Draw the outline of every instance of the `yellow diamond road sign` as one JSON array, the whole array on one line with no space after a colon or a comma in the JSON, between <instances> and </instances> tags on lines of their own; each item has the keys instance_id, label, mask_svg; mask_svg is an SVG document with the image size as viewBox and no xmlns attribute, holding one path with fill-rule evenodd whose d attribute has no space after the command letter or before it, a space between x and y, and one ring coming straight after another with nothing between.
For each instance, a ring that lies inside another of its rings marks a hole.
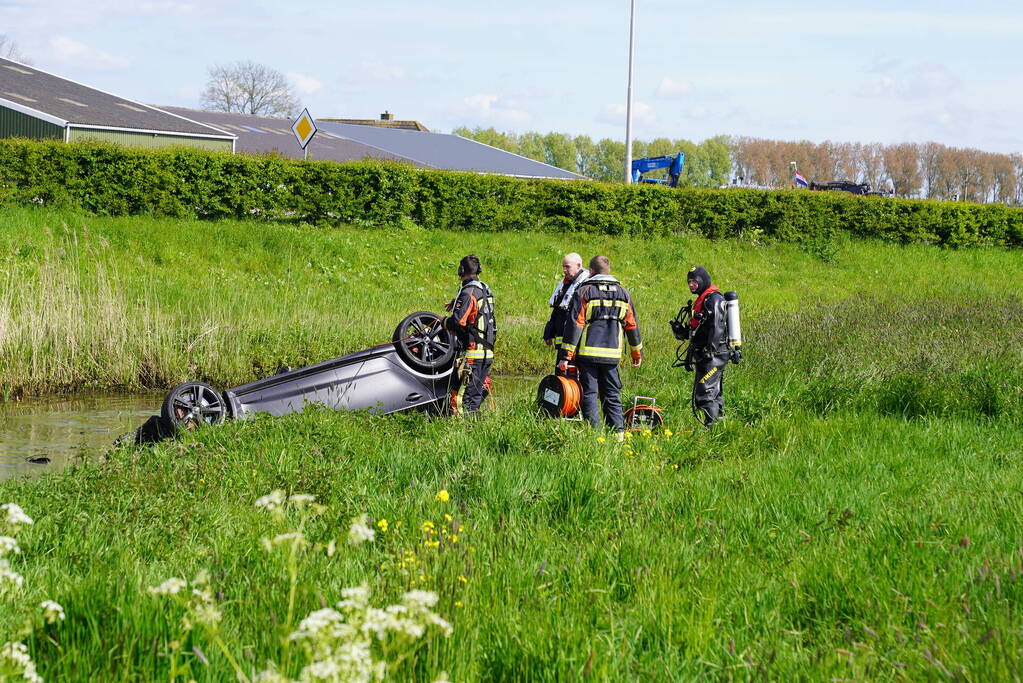
<instances>
[{"instance_id":1,"label":"yellow diamond road sign","mask_svg":"<svg viewBox=\"0 0 1023 683\"><path fill-rule=\"evenodd\" d=\"M306 108L292 125L293 132L302 148L305 149L317 131L314 121Z\"/></svg>"}]
</instances>

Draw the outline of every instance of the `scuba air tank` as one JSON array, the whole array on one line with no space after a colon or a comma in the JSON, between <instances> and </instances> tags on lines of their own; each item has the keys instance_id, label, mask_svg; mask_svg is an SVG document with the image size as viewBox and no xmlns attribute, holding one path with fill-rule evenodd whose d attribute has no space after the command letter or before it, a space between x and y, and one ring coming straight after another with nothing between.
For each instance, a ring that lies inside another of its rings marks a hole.
<instances>
[{"instance_id":1,"label":"scuba air tank","mask_svg":"<svg viewBox=\"0 0 1023 683\"><path fill-rule=\"evenodd\" d=\"M724 297L726 304L727 330L728 344L730 352L730 358L733 363L738 363L741 357L741 348L742 344L741 329L738 295L733 291L724 292Z\"/></svg>"}]
</instances>

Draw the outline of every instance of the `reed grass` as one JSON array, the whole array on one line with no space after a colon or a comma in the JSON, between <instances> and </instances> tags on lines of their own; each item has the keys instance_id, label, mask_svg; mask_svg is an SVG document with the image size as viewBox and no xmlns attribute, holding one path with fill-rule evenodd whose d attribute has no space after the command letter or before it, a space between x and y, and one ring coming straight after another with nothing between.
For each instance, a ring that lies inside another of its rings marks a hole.
<instances>
[{"instance_id":1,"label":"reed grass","mask_svg":"<svg viewBox=\"0 0 1023 683\"><path fill-rule=\"evenodd\" d=\"M1023 673L1023 521L1020 258L997 248L960 251L847 241L828 263L789 246L686 239L604 239L584 235L466 234L84 218L50 212L8 211L0 251L4 258L3 351L5 386L46 390L108 378L109 386L157 386L189 377L223 384L251 379L277 364L320 360L386 340L395 321L411 309L437 309L454 291L456 258L470 250L483 256L485 278L498 296L499 343L495 409L476 422L321 411L224 425L152 447L120 450L35 479L0 482L0 500L19 503L37 522L19 536L27 604L48 597L63 605L68 619L59 627L35 628L26 639L41 674L52 680L153 680L171 678L171 643L178 642L176 666L197 680L234 681L233 658L249 675L285 658L289 568L260 550L260 538L275 533L253 501L275 489L313 494L329 508L307 531L314 541L343 540L349 520L364 512L390 529L365 547L305 557L294 596L297 615L336 603L343 588L368 581L381 601L394 601L410 587L437 591L437 611L455 626L450 639L433 633L393 675L396 680L536 680L1019 680ZM672 435L635 436L622 446L580 424L537 419L531 407L535 383L512 375L544 373L552 358L538 336L562 251L605 252L636 299L648 356L640 370L622 372L627 392L656 395ZM723 286L741 293L747 357L726 372L726 420L711 433L697 428L687 413L691 377L670 367L675 345L665 323L685 299L680 280L693 263L703 263ZM221 636L230 658L196 631L182 638L178 613L147 593L170 575L190 577L205 568L224 611ZM444 513L464 529L457 544L424 545L423 521L445 524ZM45 310L53 311L45 334L24 325L29 314L41 326ZM0 612L0 635L17 627L15 615ZM420 564L400 565L410 550Z\"/></svg>"}]
</instances>

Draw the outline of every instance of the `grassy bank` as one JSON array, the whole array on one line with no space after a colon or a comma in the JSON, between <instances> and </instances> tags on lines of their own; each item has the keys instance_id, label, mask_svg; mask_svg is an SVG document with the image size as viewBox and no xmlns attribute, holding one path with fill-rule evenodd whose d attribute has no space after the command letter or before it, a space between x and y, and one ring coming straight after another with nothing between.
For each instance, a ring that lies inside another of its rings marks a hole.
<instances>
[{"instance_id":1,"label":"grassy bank","mask_svg":"<svg viewBox=\"0 0 1023 683\"><path fill-rule=\"evenodd\" d=\"M342 588L369 581L377 599L387 605L408 589L427 588L442 596L436 610L455 625L450 639L433 634L395 676L429 681L444 669L453 680L673 679L718 678L919 680L924 679L1008 680L1019 676L1023 652L1020 448L1020 429L1000 422L835 415L825 419L803 413L765 419L752 428L735 422L718 432L634 440L629 449L600 442L576 424L538 423L520 406L471 425L410 417L391 419L321 413L226 427L143 452L117 452L108 460L30 482L6 482L2 498L19 501L38 520L22 543L27 604L49 597L67 610L66 624L37 628L29 639L42 673L53 679L151 680L168 677L170 642L180 641L180 658L200 680L233 680L230 665L201 631L182 635L179 610L146 592L170 576L190 577L208 568L224 614L222 636L249 675L286 658L281 639L288 634L288 564L260 549L260 539L281 532L252 502L273 489L313 493L331 509L305 530L312 542L340 539L340 553L305 552L295 602L300 616L340 600ZM374 542L354 549L343 544L349 520L364 511L390 525ZM422 524L444 526L450 513L460 540L431 548ZM443 488L452 501L435 500Z\"/></svg>"},{"instance_id":2,"label":"grassy bank","mask_svg":"<svg viewBox=\"0 0 1023 683\"><path fill-rule=\"evenodd\" d=\"M478 252L498 301L497 409L478 422L317 412L205 430L153 448L116 450L105 459L30 480L0 482L0 502L17 502L37 521L18 536L22 551L11 564L25 579L18 606L53 598L67 610L64 623L31 623L22 638L47 679L148 680L173 677L228 681L278 664L293 678L307 661L287 638L303 616L341 600L343 588L369 583L375 606L395 603L411 588L438 592L437 612L453 624L451 637L429 629L391 673L396 680L529 680L730 679L1013 680L1023 675L1023 489L1019 457L1023 444L1023 308L1018 285L1023 266L1018 254L995 249L955 250L844 242L829 263L794 247L734 241L499 234L347 229L86 218L44 211L5 211L0 246L6 282L1 301L3 384L9 393L81 386L159 386L194 377L224 386L249 380L283 363L299 365L386 341L396 321L410 310L437 309L454 291L457 257ZM551 356L537 338L561 253L606 253L635 295L648 358L640 370L623 372L626 391L656 395L673 433L615 444L578 424L536 421L530 408L532 382L511 377L544 373ZM676 347L665 323L685 300L681 279L692 263L703 263L723 286L741 293L747 357L727 373L728 420L713 433L693 429L687 406L691 377L669 367ZM214 628L182 629L183 607L147 591L172 576L190 578L209 570L208 596L222 616ZM293 557L271 540L299 525L299 511L278 520L253 504L274 489L315 495L328 508L301 528L311 544ZM370 544L347 545L348 525L364 512L377 535ZM22 611L0 613L0 642L20 630Z\"/></svg>"}]
</instances>

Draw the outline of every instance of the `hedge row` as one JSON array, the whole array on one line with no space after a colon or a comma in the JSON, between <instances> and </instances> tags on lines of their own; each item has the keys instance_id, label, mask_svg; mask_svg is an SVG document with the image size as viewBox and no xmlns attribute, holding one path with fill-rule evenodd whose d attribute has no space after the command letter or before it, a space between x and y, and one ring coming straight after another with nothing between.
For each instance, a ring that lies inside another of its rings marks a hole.
<instances>
[{"instance_id":1,"label":"hedge row","mask_svg":"<svg viewBox=\"0 0 1023 683\"><path fill-rule=\"evenodd\" d=\"M986 245L1023 246L1023 209L1004 206L868 197L803 191L717 190L615 185L597 182L526 180L490 175L422 170L403 164L307 162L182 150L138 150L99 144L70 145L30 141L0 141L0 205L43 204L71 208L99 215L149 215L211 219L236 218L390 225L417 224L423 227L468 230L519 230L586 231L610 234L647 234L689 231L712 237L767 237L825 248L841 230L857 236L954 246Z\"/></svg>"}]
</instances>

